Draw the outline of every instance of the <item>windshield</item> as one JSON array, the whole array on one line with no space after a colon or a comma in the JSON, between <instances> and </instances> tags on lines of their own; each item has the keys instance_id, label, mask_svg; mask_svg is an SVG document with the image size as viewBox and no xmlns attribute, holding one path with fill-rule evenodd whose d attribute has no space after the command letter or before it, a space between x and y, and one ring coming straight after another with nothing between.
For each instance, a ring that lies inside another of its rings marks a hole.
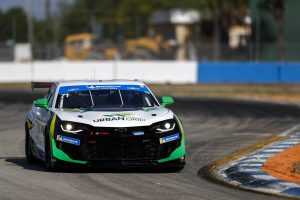
<instances>
[{"instance_id":1,"label":"windshield","mask_svg":"<svg viewBox=\"0 0 300 200\"><path fill-rule=\"evenodd\" d=\"M144 91L119 90L118 90L112 89L114 90L89 90L74 92L70 92L62 94L58 94L55 108L65 108L72 109L76 108L83 109L112 108L133 108L148 107L152 107L157 105L156 101L149 91Z\"/></svg>"}]
</instances>

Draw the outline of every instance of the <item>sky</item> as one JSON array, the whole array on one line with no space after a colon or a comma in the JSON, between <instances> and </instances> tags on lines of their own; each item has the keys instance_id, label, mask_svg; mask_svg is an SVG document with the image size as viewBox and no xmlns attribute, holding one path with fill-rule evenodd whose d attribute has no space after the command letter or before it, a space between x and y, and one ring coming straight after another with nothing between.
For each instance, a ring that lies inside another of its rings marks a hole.
<instances>
[{"instance_id":1,"label":"sky","mask_svg":"<svg viewBox=\"0 0 300 200\"><path fill-rule=\"evenodd\" d=\"M20 7L26 10L28 10L27 5L27 0L0 0L0 9L3 11L5 11L13 7ZM32 0L33 4L33 14L35 18L40 20L44 18L45 16L45 0ZM57 14L59 10L58 6L59 4L59 2L66 1L71 2L74 0L50 0L51 7L51 11L52 15L56 13Z\"/></svg>"}]
</instances>

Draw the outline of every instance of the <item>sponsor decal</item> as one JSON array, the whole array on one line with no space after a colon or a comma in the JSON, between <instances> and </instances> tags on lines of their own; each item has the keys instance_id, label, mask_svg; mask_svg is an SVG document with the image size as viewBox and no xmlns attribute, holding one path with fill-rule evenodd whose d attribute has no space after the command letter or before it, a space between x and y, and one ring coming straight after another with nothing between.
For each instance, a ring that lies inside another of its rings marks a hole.
<instances>
[{"instance_id":1,"label":"sponsor decal","mask_svg":"<svg viewBox=\"0 0 300 200\"><path fill-rule=\"evenodd\" d=\"M104 115L102 116L111 117L126 117L134 115L131 113L113 113L111 114Z\"/></svg>"},{"instance_id":2,"label":"sponsor decal","mask_svg":"<svg viewBox=\"0 0 300 200\"><path fill-rule=\"evenodd\" d=\"M73 138L59 135L57 135L57 141L59 141L75 145L80 145L80 140L78 139Z\"/></svg>"},{"instance_id":3,"label":"sponsor decal","mask_svg":"<svg viewBox=\"0 0 300 200\"><path fill-rule=\"evenodd\" d=\"M175 134L161 138L160 139L160 144L162 144L176 140L180 139L180 137L179 133L177 133Z\"/></svg>"},{"instance_id":4,"label":"sponsor decal","mask_svg":"<svg viewBox=\"0 0 300 200\"><path fill-rule=\"evenodd\" d=\"M93 90L127 90L145 92L149 92L149 91L146 87L138 85L117 85L111 84L113 85L80 85L68 86L64 86L60 87L59 92L59 94L66 94L71 92L75 92Z\"/></svg>"},{"instance_id":5,"label":"sponsor decal","mask_svg":"<svg viewBox=\"0 0 300 200\"><path fill-rule=\"evenodd\" d=\"M94 90L100 89L98 90L116 90L122 87L123 86L117 85L93 85L89 86L85 86L89 89Z\"/></svg>"},{"instance_id":6,"label":"sponsor decal","mask_svg":"<svg viewBox=\"0 0 300 200\"><path fill-rule=\"evenodd\" d=\"M143 111L148 112L150 112L153 111L158 109L155 107L151 108L143 108Z\"/></svg>"},{"instance_id":7,"label":"sponsor decal","mask_svg":"<svg viewBox=\"0 0 300 200\"><path fill-rule=\"evenodd\" d=\"M100 122L115 121L137 121L141 122L146 121L144 118L128 117L104 117L102 118L101 118L93 120L93 122Z\"/></svg>"},{"instance_id":8,"label":"sponsor decal","mask_svg":"<svg viewBox=\"0 0 300 200\"><path fill-rule=\"evenodd\" d=\"M142 122L146 120L144 118L140 118L134 117L132 113L113 113L111 114L103 115L104 117L98 119L92 120L95 122L99 122L116 121L138 121Z\"/></svg>"},{"instance_id":9,"label":"sponsor decal","mask_svg":"<svg viewBox=\"0 0 300 200\"><path fill-rule=\"evenodd\" d=\"M75 92L81 90L78 88L72 88L68 90L70 91L68 92Z\"/></svg>"},{"instance_id":10,"label":"sponsor decal","mask_svg":"<svg viewBox=\"0 0 300 200\"><path fill-rule=\"evenodd\" d=\"M136 132L132 132L132 134L136 136L140 135L144 135L144 132L142 131L138 131Z\"/></svg>"},{"instance_id":11,"label":"sponsor decal","mask_svg":"<svg viewBox=\"0 0 300 200\"><path fill-rule=\"evenodd\" d=\"M137 87L128 87L129 90L139 90L141 88Z\"/></svg>"}]
</instances>

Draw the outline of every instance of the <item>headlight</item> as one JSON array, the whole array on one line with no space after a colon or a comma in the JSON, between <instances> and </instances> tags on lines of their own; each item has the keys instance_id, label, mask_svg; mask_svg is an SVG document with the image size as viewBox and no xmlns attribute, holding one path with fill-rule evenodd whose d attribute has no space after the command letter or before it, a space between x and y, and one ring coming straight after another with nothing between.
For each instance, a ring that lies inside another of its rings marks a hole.
<instances>
[{"instance_id":1,"label":"headlight","mask_svg":"<svg viewBox=\"0 0 300 200\"><path fill-rule=\"evenodd\" d=\"M153 125L151 128L152 131L158 133L162 133L171 131L175 129L176 125L176 124L175 120L171 119L173 120L168 120L161 122L158 123Z\"/></svg>"},{"instance_id":2,"label":"headlight","mask_svg":"<svg viewBox=\"0 0 300 200\"><path fill-rule=\"evenodd\" d=\"M64 122L61 124L61 128L64 132L73 133L78 133L82 131L83 131L83 130L79 128L76 124L68 122Z\"/></svg>"}]
</instances>

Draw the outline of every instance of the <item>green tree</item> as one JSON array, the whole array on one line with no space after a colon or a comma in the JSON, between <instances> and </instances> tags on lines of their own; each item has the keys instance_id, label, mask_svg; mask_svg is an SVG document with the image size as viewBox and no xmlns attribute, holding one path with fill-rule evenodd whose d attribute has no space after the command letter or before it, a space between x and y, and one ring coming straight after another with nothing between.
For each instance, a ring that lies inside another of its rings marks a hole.
<instances>
[{"instance_id":1,"label":"green tree","mask_svg":"<svg viewBox=\"0 0 300 200\"><path fill-rule=\"evenodd\" d=\"M277 26L278 40L279 56L279 60L281 61L285 61L285 36L284 29L285 23L284 25L285 7L285 1L283 0L274 0L273 3L272 12L276 20Z\"/></svg>"},{"instance_id":2,"label":"green tree","mask_svg":"<svg viewBox=\"0 0 300 200\"><path fill-rule=\"evenodd\" d=\"M278 54L280 62L285 60L285 37L284 28L285 4L285 0L265 0L260 2L259 6L260 12L263 12L267 13L272 16L273 20L277 21L276 22L277 34L275 30L269 35L273 34L275 39L273 40L277 42L278 50ZM268 37L270 38L266 38L266 40L271 39L273 38Z\"/></svg>"},{"instance_id":3,"label":"green tree","mask_svg":"<svg viewBox=\"0 0 300 200\"><path fill-rule=\"evenodd\" d=\"M4 42L8 40L15 40L15 42L27 42L27 26L26 15L24 11L20 8L12 8L4 13L0 14L0 43Z\"/></svg>"},{"instance_id":4,"label":"green tree","mask_svg":"<svg viewBox=\"0 0 300 200\"><path fill-rule=\"evenodd\" d=\"M54 38L54 25L52 21L35 21L34 24L34 43L38 45L41 44L43 44L52 43Z\"/></svg>"},{"instance_id":5,"label":"green tree","mask_svg":"<svg viewBox=\"0 0 300 200\"><path fill-rule=\"evenodd\" d=\"M91 23L92 19L122 19L124 22L124 30L126 38L132 38L136 36L136 27L139 26L141 35L145 35L147 31L148 27L149 18L152 12L156 10L167 10L173 8L191 8L199 10L202 16L212 19L214 18L216 10L220 9L221 2L223 6L220 13L228 13L229 16L235 16L237 11L240 10L245 13L248 8L248 1L242 0L226 0L226 2L221 0L112 0L103 0L99 1L85 0L75 0L73 4L70 5L66 4L61 4L61 26L60 33L61 39L70 34L85 32L91 32Z\"/></svg>"}]
</instances>

